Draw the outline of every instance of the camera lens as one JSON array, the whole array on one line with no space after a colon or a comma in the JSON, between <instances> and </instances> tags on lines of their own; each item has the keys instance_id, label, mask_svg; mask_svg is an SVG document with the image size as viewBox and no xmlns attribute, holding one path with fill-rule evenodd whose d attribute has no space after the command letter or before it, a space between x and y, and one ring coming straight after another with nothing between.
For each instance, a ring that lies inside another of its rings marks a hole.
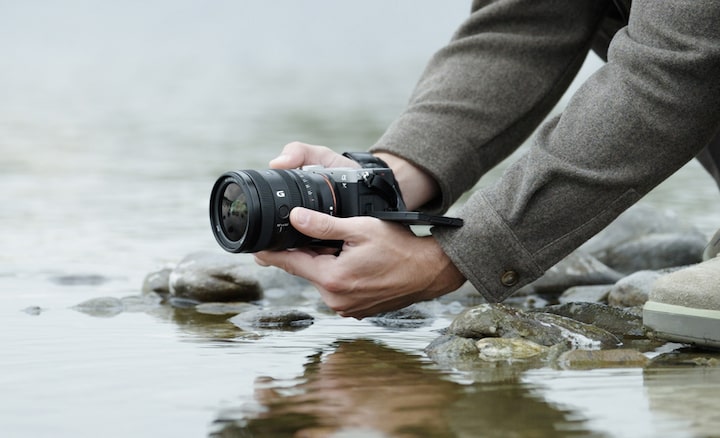
<instances>
[{"instance_id":1,"label":"camera lens","mask_svg":"<svg viewBox=\"0 0 720 438\"><path fill-rule=\"evenodd\" d=\"M221 214L222 220L222 229L230 241L239 241L244 235L246 231L248 223L248 203L245 195L240 186L235 183L230 183L225 188L222 198L222 210Z\"/></svg>"},{"instance_id":2,"label":"camera lens","mask_svg":"<svg viewBox=\"0 0 720 438\"><path fill-rule=\"evenodd\" d=\"M298 232L289 224L289 211L297 205L330 214L337 214L337 209L333 184L325 175L311 171L295 170L239 170L225 173L216 182L213 188L210 201L210 216L213 233L220 246L231 252L255 252L269 249L274 250L302 246L312 243L313 239Z\"/></svg>"}]
</instances>

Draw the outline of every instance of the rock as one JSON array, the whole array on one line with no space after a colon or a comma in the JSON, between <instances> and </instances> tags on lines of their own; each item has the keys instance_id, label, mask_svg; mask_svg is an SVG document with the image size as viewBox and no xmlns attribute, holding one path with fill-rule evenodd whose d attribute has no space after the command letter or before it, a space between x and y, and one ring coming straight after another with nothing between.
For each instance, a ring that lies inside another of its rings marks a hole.
<instances>
[{"instance_id":1,"label":"rock","mask_svg":"<svg viewBox=\"0 0 720 438\"><path fill-rule=\"evenodd\" d=\"M541 277L520 289L518 294L553 294L557 295L574 286L585 285L613 284L624 276L610 268L588 253L581 251L575 251L552 267Z\"/></svg>"},{"instance_id":2,"label":"rock","mask_svg":"<svg viewBox=\"0 0 720 438\"><path fill-rule=\"evenodd\" d=\"M187 256L178 264L169 276L170 293L175 297L189 299L201 302L252 301L259 300L262 296L262 290L256 278L248 274L253 270L247 267L249 259L244 259L238 255L225 254L219 255L208 253L195 253Z\"/></svg>"},{"instance_id":3,"label":"rock","mask_svg":"<svg viewBox=\"0 0 720 438\"><path fill-rule=\"evenodd\" d=\"M236 315L247 311L258 310L258 306L244 302L222 302L220 303L202 303L195 306L195 310L200 313L208 315Z\"/></svg>"},{"instance_id":4,"label":"rock","mask_svg":"<svg viewBox=\"0 0 720 438\"><path fill-rule=\"evenodd\" d=\"M509 361L534 359L540 357L549 351L550 347L540 345L529 340L518 338L484 338L477 341L476 345L480 359L488 361Z\"/></svg>"},{"instance_id":5,"label":"rock","mask_svg":"<svg viewBox=\"0 0 720 438\"><path fill-rule=\"evenodd\" d=\"M637 306L642 306L648 299L648 295L652 288L653 283L661 276L671 271L667 270L661 271L640 271L630 275L617 282L611 289L608 295L608 305L626 307Z\"/></svg>"},{"instance_id":6,"label":"rock","mask_svg":"<svg viewBox=\"0 0 720 438\"><path fill-rule=\"evenodd\" d=\"M394 311L382 313L366 319L376 325L391 328L417 328L431 324L435 317L429 312L423 309L420 304L414 304L407 307Z\"/></svg>"},{"instance_id":7,"label":"rock","mask_svg":"<svg viewBox=\"0 0 720 438\"><path fill-rule=\"evenodd\" d=\"M598 303L607 302L607 298L613 285L611 284L607 284L605 285L575 286L568 289L558 298L558 302L562 304L576 302L585 302Z\"/></svg>"},{"instance_id":8,"label":"rock","mask_svg":"<svg viewBox=\"0 0 720 438\"><path fill-rule=\"evenodd\" d=\"M627 274L644 270L655 270L692 264L702 261L702 256L706 243L705 237L700 234L657 233L639 237L623 243L613 248L608 249L604 259L605 263L620 272Z\"/></svg>"},{"instance_id":9,"label":"rock","mask_svg":"<svg viewBox=\"0 0 720 438\"><path fill-rule=\"evenodd\" d=\"M608 226L581 246L582 250L593 255L603 262L608 251L626 242L648 235L670 233L684 235L692 235L705 236L694 225L682 221L673 213L669 211L664 211L639 203L627 210L619 216Z\"/></svg>"},{"instance_id":10,"label":"rock","mask_svg":"<svg viewBox=\"0 0 720 438\"><path fill-rule=\"evenodd\" d=\"M539 312L550 313L567 317L580 322L601 328L617 336L644 337L646 333L642 323L642 316L641 312L630 309L622 308L596 303L567 303L564 304L548 306L538 310Z\"/></svg>"},{"instance_id":11,"label":"rock","mask_svg":"<svg viewBox=\"0 0 720 438\"><path fill-rule=\"evenodd\" d=\"M485 304L468 309L459 315L449 326L447 333L468 338L478 339L488 337L523 338L545 346L552 346L559 343L570 342L576 347L616 346L620 342L618 338L604 330L557 315L529 312L525 312L499 304Z\"/></svg>"},{"instance_id":12,"label":"rock","mask_svg":"<svg viewBox=\"0 0 720 438\"><path fill-rule=\"evenodd\" d=\"M100 297L98 298L94 298L81 303L73 307L73 309L92 316L99 317L112 317L124 311L124 307L122 302L120 299L112 297Z\"/></svg>"},{"instance_id":13,"label":"rock","mask_svg":"<svg viewBox=\"0 0 720 438\"><path fill-rule=\"evenodd\" d=\"M649 359L644 355L636 350L626 349L588 350L577 349L568 351L562 354L558 361L561 366L568 368L578 368L583 369L617 367L643 367L649 363Z\"/></svg>"},{"instance_id":14,"label":"rock","mask_svg":"<svg viewBox=\"0 0 720 438\"><path fill-rule=\"evenodd\" d=\"M296 310L251 310L253 311L243 312L228 320L233 324L243 329L250 328L279 328L289 329L304 328L312 324L315 319L307 313Z\"/></svg>"},{"instance_id":15,"label":"rock","mask_svg":"<svg viewBox=\"0 0 720 438\"><path fill-rule=\"evenodd\" d=\"M476 344L476 340L455 335L445 334L433 340L424 350L428 357L438 362L444 362L470 358L477 358L479 352Z\"/></svg>"},{"instance_id":16,"label":"rock","mask_svg":"<svg viewBox=\"0 0 720 438\"><path fill-rule=\"evenodd\" d=\"M165 269L148 274L143 281L142 290L143 293L156 293L162 296L166 296L170 293L169 284L169 277L172 271L172 268L163 268Z\"/></svg>"}]
</instances>

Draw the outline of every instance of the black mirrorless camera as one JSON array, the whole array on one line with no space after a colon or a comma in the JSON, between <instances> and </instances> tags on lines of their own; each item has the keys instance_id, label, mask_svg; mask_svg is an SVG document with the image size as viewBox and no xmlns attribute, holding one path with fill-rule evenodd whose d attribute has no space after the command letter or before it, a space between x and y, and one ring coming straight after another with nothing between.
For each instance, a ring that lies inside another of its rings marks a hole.
<instances>
[{"instance_id":1,"label":"black mirrorless camera","mask_svg":"<svg viewBox=\"0 0 720 438\"><path fill-rule=\"evenodd\" d=\"M462 226L462 219L407 211L398 186L391 169L386 167L363 168L325 168L321 166L306 166L301 169L286 170L272 169L260 171L252 170L237 170L224 173L215 183L210 197L210 217L213 234L221 247L230 252L237 253L243 252L250 253L265 250L276 250L313 245L324 246L338 246L341 242L323 241L306 236L295 230L290 224L289 215L292 208L300 206L338 217L371 216L385 220L422 225Z\"/></svg>"}]
</instances>

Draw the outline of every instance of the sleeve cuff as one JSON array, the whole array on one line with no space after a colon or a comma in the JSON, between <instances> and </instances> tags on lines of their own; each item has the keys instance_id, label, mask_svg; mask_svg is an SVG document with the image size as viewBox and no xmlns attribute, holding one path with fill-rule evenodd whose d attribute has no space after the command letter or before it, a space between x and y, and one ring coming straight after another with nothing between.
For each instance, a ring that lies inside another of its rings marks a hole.
<instances>
[{"instance_id":1,"label":"sleeve cuff","mask_svg":"<svg viewBox=\"0 0 720 438\"><path fill-rule=\"evenodd\" d=\"M455 265L482 295L490 302L501 302L520 288L541 276L544 272L535 262L530 252L525 248L505 222L489 203L481 192L476 192L460 211L459 216L465 220L464 227L454 228L433 227L432 234Z\"/></svg>"}]
</instances>

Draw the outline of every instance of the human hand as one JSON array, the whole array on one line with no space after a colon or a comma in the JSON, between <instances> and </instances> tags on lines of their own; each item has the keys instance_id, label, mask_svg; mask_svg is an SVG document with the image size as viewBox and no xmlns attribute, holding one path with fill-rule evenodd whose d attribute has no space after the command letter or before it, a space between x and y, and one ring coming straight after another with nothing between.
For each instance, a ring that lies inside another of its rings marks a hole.
<instances>
[{"instance_id":1,"label":"human hand","mask_svg":"<svg viewBox=\"0 0 720 438\"><path fill-rule=\"evenodd\" d=\"M293 142L286 145L279 156L270 161L270 167L276 169L292 169L301 167L305 165L321 165L328 168L333 167L345 167L356 168L360 167L358 163L326 147L322 146L311 145L299 142Z\"/></svg>"},{"instance_id":2,"label":"human hand","mask_svg":"<svg viewBox=\"0 0 720 438\"><path fill-rule=\"evenodd\" d=\"M303 234L323 240L340 240L345 242L338 256L307 248L300 248L283 251L263 251L255 254L256 262L264 266L272 265L307 279L317 288L326 304L341 315L360 319L378 313L398 309L419 301L435 298L459 288L466 280L431 236L417 237L405 226L366 216L339 218L297 206L291 212L290 218L292 226Z\"/></svg>"}]
</instances>

